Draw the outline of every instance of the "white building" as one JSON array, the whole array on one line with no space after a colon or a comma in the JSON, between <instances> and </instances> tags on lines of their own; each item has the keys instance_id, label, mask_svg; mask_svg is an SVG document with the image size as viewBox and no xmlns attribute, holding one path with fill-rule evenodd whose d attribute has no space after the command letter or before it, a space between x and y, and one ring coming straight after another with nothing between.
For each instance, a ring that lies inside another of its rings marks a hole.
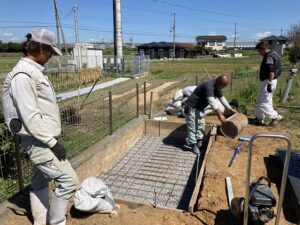
<instances>
[{"instance_id":1,"label":"white building","mask_svg":"<svg viewBox=\"0 0 300 225\"><path fill-rule=\"evenodd\" d=\"M103 58L102 49L98 48L94 44L86 43L76 43L73 49L73 65L75 65L76 69L85 68L90 68L101 67L103 70Z\"/></svg>"},{"instance_id":2,"label":"white building","mask_svg":"<svg viewBox=\"0 0 300 225\"><path fill-rule=\"evenodd\" d=\"M210 35L206 36L198 36L196 37L197 45L202 46L200 47L210 48L217 51L222 50L226 47L226 40L227 40L226 36L222 35Z\"/></svg>"}]
</instances>

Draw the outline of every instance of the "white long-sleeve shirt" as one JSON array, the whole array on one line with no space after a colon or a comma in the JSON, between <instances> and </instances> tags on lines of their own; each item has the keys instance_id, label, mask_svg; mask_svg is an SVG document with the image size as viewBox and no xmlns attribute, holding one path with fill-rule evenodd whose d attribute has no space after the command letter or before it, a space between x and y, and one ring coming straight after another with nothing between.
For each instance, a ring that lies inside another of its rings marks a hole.
<instances>
[{"instance_id":1,"label":"white long-sleeve shirt","mask_svg":"<svg viewBox=\"0 0 300 225\"><path fill-rule=\"evenodd\" d=\"M207 100L212 109L214 110L220 108L218 107L218 103L216 99L217 98L211 97L207 97ZM222 97L218 98L219 100L222 104L222 105L228 109L231 109L232 108L229 104L227 100L223 95Z\"/></svg>"},{"instance_id":2,"label":"white long-sleeve shirt","mask_svg":"<svg viewBox=\"0 0 300 225\"><path fill-rule=\"evenodd\" d=\"M56 97L52 86L47 76L43 74L45 68L32 60L27 58L22 58L10 73L8 74L3 86L2 102L4 111L5 121L9 125L10 120L17 117L22 123L22 128L18 135L27 135L32 136L51 148L55 145L57 141L55 137L59 136L61 132L61 123L59 110L56 101Z\"/></svg>"}]
</instances>

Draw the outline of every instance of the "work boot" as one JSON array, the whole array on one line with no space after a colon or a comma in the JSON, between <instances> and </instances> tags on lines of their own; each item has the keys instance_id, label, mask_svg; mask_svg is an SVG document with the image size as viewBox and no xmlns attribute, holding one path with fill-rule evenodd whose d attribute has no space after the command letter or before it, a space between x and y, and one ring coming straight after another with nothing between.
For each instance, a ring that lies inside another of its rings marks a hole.
<instances>
[{"instance_id":1,"label":"work boot","mask_svg":"<svg viewBox=\"0 0 300 225\"><path fill-rule=\"evenodd\" d=\"M55 196L54 192L52 192L50 196L50 204L49 215L49 219L50 225L65 225L66 223L66 214L68 207L69 200L62 199Z\"/></svg>"},{"instance_id":2,"label":"work boot","mask_svg":"<svg viewBox=\"0 0 300 225\"><path fill-rule=\"evenodd\" d=\"M199 155L200 154L200 150L197 145L198 144L192 144L192 151L194 154Z\"/></svg>"},{"instance_id":3,"label":"work boot","mask_svg":"<svg viewBox=\"0 0 300 225\"><path fill-rule=\"evenodd\" d=\"M263 125L261 126L266 125L265 120L263 119L255 118L251 123L255 125Z\"/></svg>"},{"instance_id":4,"label":"work boot","mask_svg":"<svg viewBox=\"0 0 300 225\"><path fill-rule=\"evenodd\" d=\"M116 204L113 208L109 216L112 218L118 217L116 216L118 215L120 208L120 206Z\"/></svg>"},{"instance_id":5,"label":"work boot","mask_svg":"<svg viewBox=\"0 0 300 225\"><path fill-rule=\"evenodd\" d=\"M48 187L38 190L34 190L30 191L30 199L31 211L34 221L34 225L44 225L48 224L47 221L47 214L49 207L49 198Z\"/></svg>"},{"instance_id":6,"label":"work boot","mask_svg":"<svg viewBox=\"0 0 300 225\"><path fill-rule=\"evenodd\" d=\"M198 139L197 141L197 145L199 149L202 147L202 139Z\"/></svg>"},{"instance_id":7,"label":"work boot","mask_svg":"<svg viewBox=\"0 0 300 225\"><path fill-rule=\"evenodd\" d=\"M269 126L274 126L278 124L278 120L279 121L283 119L283 116L279 115L278 114L277 118L272 119L270 123L269 122Z\"/></svg>"}]
</instances>

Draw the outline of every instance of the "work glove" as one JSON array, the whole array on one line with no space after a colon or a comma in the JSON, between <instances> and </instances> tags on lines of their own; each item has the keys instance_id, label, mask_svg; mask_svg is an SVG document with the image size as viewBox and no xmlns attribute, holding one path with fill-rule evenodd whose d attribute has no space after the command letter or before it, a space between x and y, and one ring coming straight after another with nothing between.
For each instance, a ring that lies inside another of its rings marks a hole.
<instances>
[{"instance_id":1,"label":"work glove","mask_svg":"<svg viewBox=\"0 0 300 225\"><path fill-rule=\"evenodd\" d=\"M267 85L267 91L268 93L272 93L272 85L273 84L269 83Z\"/></svg>"},{"instance_id":2,"label":"work glove","mask_svg":"<svg viewBox=\"0 0 300 225\"><path fill-rule=\"evenodd\" d=\"M189 115L190 113L190 108L187 104L184 108L184 113L185 115Z\"/></svg>"},{"instance_id":3,"label":"work glove","mask_svg":"<svg viewBox=\"0 0 300 225\"><path fill-rule=\"evenodd\" d=\"M66 160L66 151L63 145L62 145L57 142L52 148L50 148L51 150L58 159L59 161Z\"/></svg>"}]
</instances>

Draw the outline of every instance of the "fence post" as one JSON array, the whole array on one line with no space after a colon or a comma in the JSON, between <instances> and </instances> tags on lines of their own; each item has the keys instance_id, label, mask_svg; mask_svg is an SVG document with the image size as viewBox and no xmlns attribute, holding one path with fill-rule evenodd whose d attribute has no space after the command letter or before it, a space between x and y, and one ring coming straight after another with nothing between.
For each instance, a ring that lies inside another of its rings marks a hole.
<instances>
[{"instance_id":1,"label":"fence post","mask_svg":"<svg viewBox=\"0 0 300 225\"><path fill-rule=\"evenodd\" d=\"M112 135L113 131L113 120L112 116L113 118L112 111L112 93L113 92L109 91L109 125L110 135Z\"/></svg>"},{"instance_id":2,"label":"fence post","mask_svg":"<svg viewBox=\"0 0 300 225\"><path fill-rule=\"evenodd\" d=\"M146 82L144 82L144 115L146 115Z\"/></svg>"},{"instance_id":3,"label":"fence post","mask_svg":"<svg viewBox=\"0 0 300 225\"><path fill-rule=\"evenodd\" d=\"M198 76L196 76L196 86L198 86Z\"/></svg>"},{"instance_id":4,"label":"fence post","mask_svg":"<svg viewBox=\"0 0 300 225\"><path fill-rule=\"evenodd\" d=\"M151 91L150 96L150 108L149 119L153 118L152 117L153 103L153 91Z\"/></svg>"},{"instance_id":5,"label":"fence post","mask_svg":"<svg viewBox=\"0 0 300 225\"><path fill-rule=\"evenodd\" d=\"M18 135L14 134L15 150L15 154L17 166L18 179L19 189L20 191L23 190L24 186L24 182L23 175L22 166L20 150L20 137Z\"/></svg>"},{"instance_id":6,"label":"fence post","mask_svg":"<svg viewBox=\"0 0 300 225\"><path fill-rule=\"evenodd\" d=\"M138 119L139 115L139 85L140 84L136 83L136 101L137 105L136 112L137 115L136 115Z\"/></svg>"},{"instance_id":7,"label":"fence post","mask_svg":"<svg viewBox=\"0 0 300 225\"><path fill-rule=\"evenodd\" d=\"M230 83L230 95L232 93L233 81L234 72L231 72Z\"/></svg>"}]
</instances>

